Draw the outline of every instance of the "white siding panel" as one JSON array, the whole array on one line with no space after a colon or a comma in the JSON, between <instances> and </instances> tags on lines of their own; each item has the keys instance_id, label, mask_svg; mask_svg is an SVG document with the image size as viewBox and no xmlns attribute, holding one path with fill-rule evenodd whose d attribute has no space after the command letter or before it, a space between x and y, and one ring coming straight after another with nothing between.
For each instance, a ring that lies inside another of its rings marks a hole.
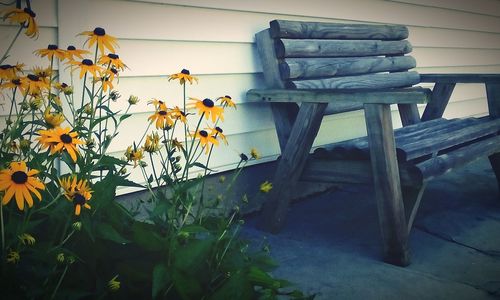
<instances>
[{"instance_id":1,"label":"white siding panel","mask_svg":"<svg viewBox=\"0 0 500 300\"><path fill-rule=\"evenodd\" d=\"M416 25L431 27L459 29L500 33L500 19L495 17L445 9L405 4L379 0L359 0L355 1L349 0L310 0L306 2L299 0L276 0L272 1L260 0L249 1L215 0L211 1L197 0L183 0L182 5L186 6L203 7L224 10L249 11L259 13L264 13L305 16L327 18L334 18L352 21L374 22ZM138 1L171 4L179 4L179 1L167 0L136 0Z\"/></svg>"},{"instance_id":2,"label":"white siding panel","mask_svg":"<svg viewBox=\"0 0 500 300\"><path fill-rule=\"evenodd\" d=\"M493 49L500 49L500 34L496 33L487 33L470 31L446 29L442 29L423 27L417 27L409 26L409 40L414 47L444 47L449 48L453 47L460 48L470 48Z\"/></svg>"},{"instance_id":3,"label":"white siding panel","mask_svg":"<svg viewBox=\"0 0 500 300\"><path fill-rule=\"evenodd\" d=\"M413 51L412 56L416 59L418 67L437 67L460 66L485 66L499 64L500 62L500 49L470 49L448 48L414 48Z\"/></svg>"},{"instance_id":4,"label":"white siding panel","mask_svg":"<svg viewBox=\"0 0 500 300\"><path fill-rule=\"evenodd\" d=\"M393 2L409 3L421 6L437 7L441 8L445 8L453 10L459 10L467 12L471 12L488 15L495 16L500 16L500 2L497 0L476 0L472 1L468 0L394 0Z\"/></svg>"}]
</instances>

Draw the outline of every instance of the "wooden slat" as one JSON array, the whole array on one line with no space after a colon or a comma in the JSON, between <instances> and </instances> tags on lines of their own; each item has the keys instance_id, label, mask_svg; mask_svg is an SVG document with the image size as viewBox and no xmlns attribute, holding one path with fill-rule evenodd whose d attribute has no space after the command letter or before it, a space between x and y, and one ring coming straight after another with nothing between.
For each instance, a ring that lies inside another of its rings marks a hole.
<instances>
[{"instance_id":1,"label":"wooden slat","mask_svg":"<svg viewBox=\"0 0 500 300\"><path fill-rule=\"evenodd\" d=\"M283 20L275 20L270 22L271 36L274 38L302 38L325 39L367 39L390 40L400 40L408 37L408 30L405 26L399 25L379 25L357 24L330 23L312 22L303 22Z\"/></svg>"},{"instance_id":2,"label":"wooden slat","mask_svg":"<svg viewBox=\"0 0 500 300\"><path fill-rule=\"evenodd\" d=\"M425 181L427 181L433 178L449 171L458 166L461 166L482 157L487 156L500 151L500 136L496 136L491 138L480 141L453 151L449 153L438 156L416 165L421 171Z\"/></svg>"},{"instance_id":3,"label":"wooden slat","mask_svg":"<svg viewBox=\"0 0 500 300\"><path fill-rule=\"evenodd\" d=\"M275 41L276 54L278 58L293 57L347 57L368 56L387 55L406 54L412 52L412 45L407 41L391 41L369 40L330 40L306 39L302 40L286 39L279 39Z\"/></svg>"},{"instance_id":4,"label":"wooden slat","mask_svg":"<svg viewBox=\"0 0 500 300\"><path fill-rule=\"evenodd\" d=\"M297 182L304 167L312 145L320 126L326 104L322 103L303 103L301 106L291 133L278 165L273 181L273 188L268 195L268 199L264 203L259 227L267 231L276 233L284 226L291 194L290 186L292 186Z\"/></svg>"},{"instance_id":5,"label":"wooden slat","mask_svg":"<svg viewBox=\"0 0 500 300\"><path fill-rule=\"evenodd\" d=\"M486 83L486 92L487 96L488 104L489 115L494 118L499 118L500 116L500 82L498 83Z\"/></svg>"},{"instance_id":6,"label":"wooden slat","mask_svg":"<svg viewBox=\"0 0 500 300\"><path fill-rule=\"evenodd\" d=\"M479 83L500 82L500 74L479 74L464 73L460 74L421 74L421 82L452 83Z\"/></svg>"},{"instance_id":7,"label":"wooden slat","mask_svg":"<svg viewBox=\"0 0 500 300\"><path fill-rule=\"evenodd\" d=\"M382 72L404 71L416 67L416 62L414 58L410 56L402 56L398 57L372 57L318 58L288 58L281 62L279 66L282 80L293 79L297 79L312 78L334 76L357 75L362 74Z\"/></svg>"},{"instance_id":8,"label":"wooden slat","mask_svg":"<svg viewBox=\"0 0 500 300\"><path fill-rule=\"evenodd\" d=\"M385 73L364 75L326 78L325 79L307 80L296 80L287 82L287 87L293 89L376 89L389 88L408 87L419 83L420 79L418 72L410 71L412 72L407 72Z\"/></svg>"},{"instance_id":9,"label":"wooden slat","mask_svg":"<svg viewBox=\"0 0 500 300\"><path fill-rule=\"evenodd\" d=\"M403 126L407 126L415 124L421 122L418 108L416 104L398 104L398 110L400 115L401 121Z\"/></svg>"},{"instance_id":10,"label":"wooden slat","mask_svg":"<svg viewBox=\"0 0 500 300\"><path fill-rule=\"evenodd\" d=\"M400 145L400 147L406 154L408 160L416 158L467 142L492 134L496 134L500 129L500 119L491 120L484 122L458 130L454 130L453 128L442 130L441 132L426 136L411 143Z\"/></svg>"},{"instance_id":11,"label":"wooden slat","mask_svg":"<svg viewBox=\"0 0 500 300\"><path fill-rule=\"evenodd\" d=\"M443 83L439 82L435 84L435 85L432 91L432 95L431 100L427 105L422 116L422 121L426 121L442 117L450 98L455 86L455 83Z\"/></svg>"},{"instance_id":12,"label":"wooden slat","mask_svg":"<svg viewBox=\"0 0 500 300\"><path fill-rule=\"evenodd\" d=\"M291 102L295 103L308 102L333 103L340 102L345 102L346 104L363 103L426 103L430 96L430 90L425 88L415 87L417 88L401 89L375 90L294 90L272 89L252 89L247 92L247 101L253 101L276 102Z\"/></svg>"},{"instance_id":13,"label":"wooden slat","mask_svg":"<svg viewBox=\"0 0 500 300\"><path fill-rule=\"evenodd\" d=\"M375 195L377 202L379 221L383 241L384 259L388 263L404 266L410 263L407 226L402 196L398 166L396 159L396 152L392 126L390 106L387 104L365 104L365 110L366 122L370 147L371 159L375 190Z\"/></svg>"}]
</instances>

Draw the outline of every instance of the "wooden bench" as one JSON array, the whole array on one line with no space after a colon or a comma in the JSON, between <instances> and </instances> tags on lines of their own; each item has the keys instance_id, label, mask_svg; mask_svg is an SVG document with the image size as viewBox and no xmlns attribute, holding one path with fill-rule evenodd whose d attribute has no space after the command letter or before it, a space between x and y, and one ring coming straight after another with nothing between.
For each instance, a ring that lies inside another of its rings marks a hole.
<instances>
[{"instance_id":1,"label":"wooden bench","mask_svg":"<svg viewBox=\"0 0 500 300\"><path fill-rule=\"evenodd\" d=\"M500 76L493 74L432 74L422 75L410 70L416 66L415 59L407 55L413 49L407 40L408 32L406 26L323 23L277 20L270 22L270 28L256 34L256 41L268 89L255 89L247 92L248 100L269 102L273 112L281 153L272 188L262 210L260 227L271 232L278 232L284 225L292 188L300 180L327 182L346 182L374 184L385 262L403 266L410 264L408 238L425 187L428 180L481 157L488 156L498 181L500 177L500 117ZM364 109L368 136L331 144L311 152L311 147L317 134L324 115L351 111ZM442 116L456 83L485 83L490 116L447 120ZM393 130L390 104L397 104L404 128ZM413 86L422 82L435 83L432 90ZM421 118L417 107L418 103L428 103Z\"/></svg>"}]
</instances>

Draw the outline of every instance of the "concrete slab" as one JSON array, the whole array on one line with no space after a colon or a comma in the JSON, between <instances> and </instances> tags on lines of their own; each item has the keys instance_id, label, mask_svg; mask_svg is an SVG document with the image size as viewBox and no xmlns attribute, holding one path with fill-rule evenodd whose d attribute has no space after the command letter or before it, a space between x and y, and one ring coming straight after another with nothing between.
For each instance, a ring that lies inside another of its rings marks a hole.
<instances>
[{"instance_id":1,"label":"concrete slab","mask_svg":"<svg viewBox=\"0 0 500 300\"><path fill-rule=\"evenodd\" d=\"M313 197L292 205L288 217L288 223L282 232L276 235L267 234L255 229L256 216L248 216L244 234L256 241L266 237L270 245L272 255L280 265L274 274L294 282L307 293L318 293L318 299L498 299L500 295L500 203L496 180L487 159L481 159L466 167L447 174L431 182L425 194L411 234L412 264L404 269L381 262L380 251L381 247L373 188L353 185L345 186L334 192Z\"/></svg>"}]
</instances>

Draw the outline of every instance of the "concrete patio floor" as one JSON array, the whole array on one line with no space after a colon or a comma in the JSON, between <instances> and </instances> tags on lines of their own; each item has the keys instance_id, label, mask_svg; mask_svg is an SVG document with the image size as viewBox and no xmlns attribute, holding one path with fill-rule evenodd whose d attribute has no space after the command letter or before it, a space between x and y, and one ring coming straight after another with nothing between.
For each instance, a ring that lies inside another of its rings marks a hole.
<instances>
[{"instance_id":1,"label":"concrete patio floor","mask_svg":"<svg viewBox=\"0 0 500 300\"><path fill-rule=\"evenodd\" d=\"M373 188L356 185L346 185L335 191L315 196L293 204L289 212L287 225L281 233L273 235L255 229L256 215L249 216L244 231L246 236L259 241L264 237L269 241L272 256L281 266L273 273L278 277L290 280L307 294L316 294L318 299L500 299L500 204L496 180L487 159L482 159L430 182L424 195L410 238L410 245L412 252L412 264L405 269L381 262L381 247Z\"/></svg>"}]
</instances>

